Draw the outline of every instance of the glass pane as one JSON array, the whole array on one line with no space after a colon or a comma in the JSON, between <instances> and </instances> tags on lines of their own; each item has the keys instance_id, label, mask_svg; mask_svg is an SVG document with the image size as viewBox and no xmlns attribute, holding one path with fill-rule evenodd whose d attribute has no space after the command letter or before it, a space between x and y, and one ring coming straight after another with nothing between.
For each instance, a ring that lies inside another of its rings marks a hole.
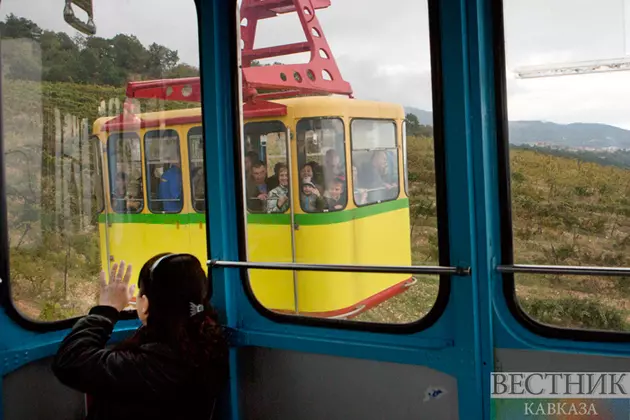
<instances>
[{"instance_id":1,"label":"glass pane","mask_svg":"<svg viewBox=\"0 0 630 420\"><path fill-rule=\"evenodd\" d=\"M255 0L241 0L240 5L242 60L245 75L242 150L246 175L243 190L246 206L247 255L250 261L361 265L438 265L437 209L432 109L431 67L428 9L426 2L413 2L398 10L385 3L347 0L313 11L307 19L307 31L300 25L290 25L290 20L298 21L300 10L260 20L256 14L266 7ZM333 318L385 323L407 323L419 320L433 307L438 289L438 278L395 274L380 274L289 271L266 273L262 270L249 270L249 279L253 294L267 309L307 317ZM268 183L274 167L265 156L271 155L269 132L288 132L286 201L281 209L271 202ZM296 51L303 41L309 42L317 37L325 39L329 48L321 51ZM316 74L300 64L321 58L326 71ZM287 55L259 58L261 48L270 53L281 51ZM346 18L361 9L361 23ZM252 162L263 161L256 169L255 178ZM379 37L373 37L374 27L379 27ZM338 93L344 90L355 98ZM308 91L303 82L308 78Z\"/></svg>"},{"instance_id":2,"label":"glass pane","mask_svg":"<svg viewBox=\"0 0 630 420\"><path fill-rule=\"evenodd\" d=\"M149 181L148 196L150 211L154 213L177 213L181 211L183 206L182 189L182 175L179 145L179 138L175 130L167 130L163 131L148 131L145 136L146 170Z\"/></svg>"},{"instance_id":3,"label":"glass pane","mask_svg":"<svg viewBox=\"0 0 630 420\"><path fill-rule=\"evenodd\" d=\"M314 118L300 120L297 125L298 164L300 177L300 208L306 213L340 211L346 207L347 195L345 145L345 132L343 123L341 119Z\"/></svg>"},{"instance_id":4,"label":"glass pane","mask_svg":"<svg viewBox=\"0 0 630 420\"><path fill-rule=\"evenodd\" d=\"M146 176L144 136L146 132L163 127L185 137L180 120L171 118L176 114L191 124L202 114L199 102L178 102L149 97L136 97L126 102L129 82L197 76L199 63L196 7L193 1L162 2L158 8L151 0L96 0L94 14L97 31L94 36L87 36L65 22L63 14L64 2L44 0L3 0L0 4L0 32L2 71L2 138L4 153L0 158L7 180L3 193L7 198L11 295L14 305L28 320L55 321L83 315L98 301L98 273L112 264L125 260L134 266L133 282L148 259L161 252L190 252L206 260L205 219L180 202L181 214L152 214L146 204L151 191ZM189 203L190 179L182 179L185 195L179 199ZM181 23L176 32L155 29L171 27L174 21ZM76 15L83 21L86 14L75 6Z\"/></svg>"},{"instance_id":5,"label":"glass pane","mask_svg":"<svg viewBox=\"0 0 630 420\"><path fill-rule=\"evenodd\" d=\"M144 206L143 192L142 165L140 139L135 133L116 133L111 135L108 140L108 152L110 183L113 187L111 190L111 202L113 211L117 213L138 213L142 211Z\"/></svg>"},{"instance_id":6,"label":"glass pane","mask_svg":"<svg viewBox=\"0 0 630 420\"><path fill-rule=\"evenodd\" d=\"M602 72L607 61L628 56L626 37L629 33L622 2L553 2L553 8L545 1L521 2L510 0L504 2L509 126L510 172L514 262L520 264L630 267L630 169L630 138L629 101L630 71ZM516 275L516 295L523 309L535 319L550 325L584 329L627 330L626 320L630 315L627 282L621 278L589 276ZM536 64L543 75L558 72L571 75L560 77L531 77L533 73L526 68ZM577 64L585 61L601 63L588 71ZM531 20L536 20L536 31L531 30Z\"/></svg>"},{"instance_id":7,"label":"glass pane","mask_svg":"<svg viewBox=\"0 0 630 420\"><path fill-rule=\"evenodd\" d=\"M392 200L397 198L399 194L398 151L396 145L396 125L394 121L361 120L354 119L351 124L353 171L354 197L356 205L360 206Z\"/></svg>"},{"instance_id":8,"label":"glass pane","mask_svg":"<svg viewBox=\"0 0 630 420\"><path fill-rule=\"evenodd\" d=\"M288 178L283 175L280 183L280 172L282 168L288 166L287 155L287 145L286 128L283 123L276 121L245 124L245 150L246 199L248 211L252 213L284 213L289 209L288 190ZM270 197L272 202L268 203ZM280 200L280 207L277 206Z\"/></svg>"}]
</instances>

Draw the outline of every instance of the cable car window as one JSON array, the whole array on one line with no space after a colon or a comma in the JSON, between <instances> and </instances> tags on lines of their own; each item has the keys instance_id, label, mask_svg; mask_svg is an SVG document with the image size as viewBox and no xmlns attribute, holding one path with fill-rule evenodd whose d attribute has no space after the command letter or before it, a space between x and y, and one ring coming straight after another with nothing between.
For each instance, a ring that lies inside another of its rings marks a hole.
<instances>
[{"instance_id":1,"label":"cable car window","mask_svg":"<svg viewBox=\"0 0 630 420\"><path fill-rule=\"evenodd\" d=\"M525 323L543 335L574 339L597 333L597 341L606 341L606 332L630 332L630 284L627 277L598 275L597 271L584 271L586 267L630 268L630 121L628 117L630 72L617 70L627 68L630 24L624 11L624 2L596 3L571 3L571 14L563 7L548 7L540 2L537 7L512 0L504 0L505 42L506 112L503 122L506 135L499 144L504 150L501 164L506 185L502 186L504 200L504 264L552 266L553 274L518 273L505 275L506 296L518 319L532 318ZM576 267L577 275L567 275L565 266ZM532 18L537 22L535 31L530 30Z\"/></svg>"},{"instance_id":2,"label":"cable car window","mask_svg":"<svg viewBox=\"0 0 630 420\"><path fill-rule=\"evenodd\" d=\"M177 132L173 130L166 130L162 131L150 131L145 134L146 171L147 175L149 210L154 213L179 213L183 207L182 191L183 187L179 139Z\"/></svg>"},{"instance_id":3,"label":"cable car window","mask_svg":"<svg viewBox=\"0 0 630 420\"><path fill-rule=\"evenodd\" d=\"M264 25L256 23L261 15L277 16L270 3L254 8L243 1L238 18L242 23L241 61L243 70L242 115L245 124L242 145L249 189L246 193L249 213L244 217L248 261L255 262L366 266L449 265L447 224L437 222L445 216L444 154L441 141L433 137L432 98L441 95L440 78L432 76L431 63L440 61L439 54L431 54L430 33L438 27L429 24L428 2L411 2L402 9L393 9L384 3L347 0L341 5L332 5L323 13L339 17L324 21L316 9L287 11L297 24L292 28L281 19L267 18ZM290 314L292 320L321 318L385 324L415 324L410 329L420 329L437 319L448 300L448 277L394 273L332 272L249 269L248 293L262 313L273 318L278 314ZM272 166L264 160L261 147L251 139L250 127L275 123L288 128L290 191L293 208L282 214L269 214L275 206L267 199L267 213L251 207L261 190L252 188L252 161L263 161L258 170L271 176ZM340 25L344 13L358 7L372 18L369 25ZM352 46L353 39L371 38L369 48ZM317 37L326 41L326 50L305 51L318 43ZM306 43L284 43L277 33L288 39L306 39ZM342 68L332 58L340 52L344 54ZM386 28L376 37L370 37L373 27ZM315 30L310 31L298 24L306 19ZM413 48L395 41L413 38ZM268 54L263 58L257 45L266 45ZM399 134L406 120L406 138ZM400 194L404 179L408 194Z\"/></svg>"},{"instance_id":4,"label":"cable car window","mask_svg":"<svg viewBox=\"0 0 630 420\"><path fill-rule=\"evenodd\" d=\"M404 186L404 190L407 195L409 195L408 185L409 185L408 163L407 160L407 122L403 120L401 133L402 133L403 160L403 164Z\"/></svg>"},{"instance_id":5,"label":"cable car window","mask_svg":"<svg viewBox=\"0 0 630 420\"><path fill-rule=\"evenodd\" d=\"M301 209L308 213L341 211L347 206L346 162L344 125L342 120L337 118L310 118L300 120L297 125L296 132L297 137L300 198Z\"/></svg>"},{"instance_id":6,"label":"cable car window","mask_svg":"<svg viewBox=\"0 0 630 420\"><path fill-rule=\"evenodd\" d=\"M354 198L356 205L360 206L389 201L397 198L400 192L398 178L398 149L396 143L396 123L392 121L357 119L353 119L351 126Z\"/></svg>"},{"instance_id":7,"label":"cable car window","mask_svg":"<svg viewBox=\"0 0 630 420\"><path fill-rule=\"evenodd\" d=\"M246 198L247 208L250 213L283 213L288 211L290 204L288 182L288 168L286 126L277 120L272 122L258 122L246 124L244 128L245 144L244 150L245 154Z\"/></svg>"},{"instance_id":8,"label":"cable car window","mask_svg":"<svg viewBox=\"0 0 630 420\"><path fill-rule=\"evenodd\" d=\"M193 209L199 213L205 213L206 206L205 201L205 180L204 157L204 151L203 132L202 127L194 127L189 130L188 135L188 149L190 170L191 188Z\"/></svg>"},{"instance_id":9,"label":"cable car window","mask_svg":"<svg viewBox=\"0 0 630 420\"><path fill-rule=\"evenodd\" d=\"M140 139L136 133L117 133L110 135L108 142L108 152L110 183L110 199L112 210L117 213L140 213L144 207L143 190L142 165Z\"/></svg>"},{"instance_id":10,"label":"cable car window","mask_svg":"<svg viewBox=\"0 0 630 420\"><path fill-rule=\"evenodd\" d=\"M199 74L198 16L195 1L168 1L156 8L152 0L108 0L100 3L106 9L92 9L90 0L10 0L0 2L0 27L2 75L2 125L0 169L6 176L2 177L0 208L6 203L8 224L2 232L9 240L0 240L8 273L1 273L0 291L4 311L11 317L37 321L42 323L20 322L20 327L47 330L71 328L74 318L84 315L98 302L98 280L100 272L123 260L134 267L133 283L137 282L139 269L154 255L164 252L190 252L203 261L206 257L206 232L202 216L197 214L151 214L154 210L163 213L154 175L161 165L145 162L151 158L146 154L168 140L170 130L201 124L201 105L198 84L190 84ZM188 162L181 162L186 167L183 182L184 196L173 202L180 210L190 194ZM177 29L177 36L166 36L151 29L169 27L175 21L184 23ZM145 154L144 133L159 128L164 130L164 138L148 137ZM147 91L145 81L169 84L163 91L151 91ZM181 156L187 156L187 139L182 144ZM135 317L135 311L124 311L123 318ZM140 127L129 122L139 119L143 121ZM185 210L194 213L190 201ZM134 298L127 309L133 309Z\"/></svg>"}]
</instances>

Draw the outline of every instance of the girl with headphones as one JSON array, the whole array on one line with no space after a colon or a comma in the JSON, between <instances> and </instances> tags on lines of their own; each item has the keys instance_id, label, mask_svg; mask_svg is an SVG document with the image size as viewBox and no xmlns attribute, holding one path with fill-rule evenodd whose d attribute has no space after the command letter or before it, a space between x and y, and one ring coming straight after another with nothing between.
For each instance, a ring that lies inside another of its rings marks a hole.
<instances>
[{"instance_id":1,"label":"girl with headphones","mask_svg":"<svg viewBox=\"0 0 630 420\"><path fill-rule=\"evenodd\" d=\"M207 420L211 418L215 400L228 378L228 347L214 311L209 304L212 287L198 259L188 254L161 254L150 259L140 271L138 283L137 312L142 324L132 337L111 349L105 348L121 312L129 304L134 292L134 286L129 286L132 270L132 266L125 267L124 261L112 267L109 284L104 272L100 273L101 290L98 306L94 307L87 316L79 320L62 343L53 363L53 370L58 379L66 385L91 396L92 401L87 420L164 419Z\"/></svg>"}]
</instances>

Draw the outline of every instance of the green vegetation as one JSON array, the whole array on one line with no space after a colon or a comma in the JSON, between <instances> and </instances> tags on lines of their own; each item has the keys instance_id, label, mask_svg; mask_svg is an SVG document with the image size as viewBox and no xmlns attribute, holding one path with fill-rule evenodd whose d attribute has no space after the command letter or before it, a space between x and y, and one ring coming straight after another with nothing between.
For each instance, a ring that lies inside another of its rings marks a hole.
<instances>
[{"instance_id":1,"label":"green vegetation","mask_svg":"<svg viewBox=\"0 0 630 420\"><path fill-rule=\"evenodd\" d=\"M9 14L0 25L0 32L3 42L3 76L7 79L36 81L65 82L123 87L129 80L140 80L197 76L198 68L180 62L178 52L161 45L154 43L146 47L133 35L119 34L110 39L93 36L88 37L80 36L71 39L66 33L43 30L32 21Z\"/></svg>"}]
</instances>

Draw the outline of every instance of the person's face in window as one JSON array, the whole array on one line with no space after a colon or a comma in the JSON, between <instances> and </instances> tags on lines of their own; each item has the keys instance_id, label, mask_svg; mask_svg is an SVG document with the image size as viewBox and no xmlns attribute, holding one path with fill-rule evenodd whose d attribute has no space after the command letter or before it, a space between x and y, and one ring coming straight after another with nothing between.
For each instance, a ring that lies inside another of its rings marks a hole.
<instances>
[{"instance_id":1,"label":"person's face in window","mask_svg":"<svg viewBox=\"0 0 630 420\"><path fill-rule=\"evenodd\" d=\"M340 158L336 151L332 150L326 154L326 164L329 168L334 169L335 169L339 166L340 162Z\"/></svg>"},{"instance_id":2,"label":"person's face in window","mask_svg":"<svg viewBox=\"0 0 630 420\"><path fill-rule=\"evenodd\" d=\"M313 170L311 166L309 165L305 165L300 172L300 175L302 179L307 178L312 178L313 176Z\"/></svg>"},{"instance_id":3,"label":"person's face in window","mask_svg":"<svg viewBox=\"0 0 630 420\"><path fill-rule=\"evenodd\" d=\"M303 186L303 192L306 196L310 196L312 193L313 195L314 187L308 184L307 184Z\"/></svg>"},{"instance_id":4,"label":"person's face in window","mask_svg":"<svg viewBox=\"0 0 630 420\"><path fill-rule=\"evenodd\" d=\"M286 187L288 184L289 177L288 176L288 170L285 168L284 168L280 170L279 177L279 184L282 186Z\"/></svg>"},{"instance_id":5,"label":"person's face in window","mask_svg":"<svg viewBox=\"0 0 630 420\"><path fill-rule=\"evenodd\" d=\"M342 183L338 182L332 182L329 187L329 193L332 199L339 200L340 197L343 191L343 187Z\"/></svg>"},{"instance_id":6,"label":"person's face in window","mask_svg":"<svg viewBox=\"0 0 630 420\"><path fill-rule=\"evenodd\" d=\"M253 176L255 183L259 185L263 183L265 183L264 182L266 178L266 169L264 166L260 166L253 169Z\"/></svg>"},{"instance_id":7,"label":"person's face in window","mask_svg":"<svg viewBox=\"0 0 630 420\"><path fill-rule=\"evenodd\" d=\"M374 166L380 174L385 174L387 171L387 158L385 154L383 153L377 153L374 158L373 160L373 164Z\"/></svg>"}]
</instances>

